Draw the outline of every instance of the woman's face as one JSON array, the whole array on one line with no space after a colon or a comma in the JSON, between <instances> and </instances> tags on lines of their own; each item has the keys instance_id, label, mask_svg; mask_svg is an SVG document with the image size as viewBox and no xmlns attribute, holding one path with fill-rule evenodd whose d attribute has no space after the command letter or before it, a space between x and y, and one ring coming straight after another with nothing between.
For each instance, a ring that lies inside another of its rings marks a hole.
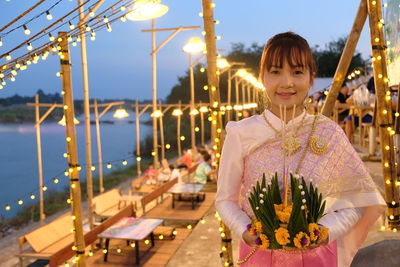
<instances>
[{"instance_id":1,"label":"woman's face","mask_svg":"<svg viewBox=\"0 0 400 267\"><path fill-rule=\"evenodd\" d=\"M264 77L264 84L267 93L271 101L272 108L279 108L280 105L291 109L295 104L297 108L304 104L304 100L307 96L311 83L310 74L309 70L303 67L299 66L293 68L285 61L282 67L272 66L270 70L265 70Z\"/></svg>"}]
</instances>

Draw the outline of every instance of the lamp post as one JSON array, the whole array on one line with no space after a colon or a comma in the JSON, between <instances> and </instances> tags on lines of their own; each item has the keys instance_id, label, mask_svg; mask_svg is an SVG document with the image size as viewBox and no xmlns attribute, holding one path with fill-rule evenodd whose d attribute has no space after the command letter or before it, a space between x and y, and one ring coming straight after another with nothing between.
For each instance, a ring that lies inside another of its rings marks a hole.
<instances>
[{"instance_id":1,"label":"lamp post","mask_svg":"<svg viewBox=\"0 0 400 267\"><path fill-rule=\"evenodd\" d=\"M195 148L195 116L199 113L195 108L195 95L194 80L194 76L193 69L194 65L198 63L193 64L192 59L193 54L196 53L200 52L205 50L205 44L202 40L201 38L197 37L191 37L188 42L183 48L183 50L189 54L189 59L190 81L190 97L191 95L190 104L190 113L191 135L191 144L193 151Z\"/></svg>"},{"instance_id":2,"label":"lamp post","mask_svg":"<svg viewBox=\"0 0 400 267\"><path fill-rule=\"evenodd\" d=\"M151 30L142 30L142 32L151 32L151 46L152 50L151 54L152 58L152 79L153 113L155 113L157 109L157 90L156 67L156 53L170 40L178 33L183 30L195 29L199 29L201 27L185 27L162 29L155 29L155 18L160 17L164 15L168 12L168 7L164 5L160 4L162 0L136 0L132 8L132 11L126 15L127 19L134 21L152 20L152 26ZM158 156L158 149L157 126L157 117L153 117L153 145L154 167L157 169L159 165ZM155 33L158 31L173 31L173 33L157 47L156 44Z\"/></svg>"},{"instance_id":3,"label":"lamp post","mask_svg":"<svg viewBox=\"0 0 400 267\"><path fill-rule=\"evenodd\" d=\"M92 106L95 110L95 119L96 129L97 143L98 153L99 175L99 188L101 193L104 192L103 179L103 172L102 163L103 165L102 156L102 151L101 142L100 129L99 120L112 106L117 105L121 105L125 103L123 102L114 102L103 104L99 104L97 103L97 99L94 100L94 105ZM116 112L117 118L121 118L124 113L120 108L117 114ZM98 112L98 107L105 107L103 106L107 107L101 112L100 116ZM126 111L125 112L127 115ZM90 168L92 167L91 165Z\"/></svg>"}]
</instances>

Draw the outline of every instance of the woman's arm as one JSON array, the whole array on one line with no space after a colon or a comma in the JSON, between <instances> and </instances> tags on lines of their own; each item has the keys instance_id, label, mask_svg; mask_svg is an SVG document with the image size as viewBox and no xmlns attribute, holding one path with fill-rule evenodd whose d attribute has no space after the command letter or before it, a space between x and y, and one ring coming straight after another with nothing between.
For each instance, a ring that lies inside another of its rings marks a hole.
<instances>
[{"instance_id":1,"label":"woman's arm","mask_svg":"<svg viewBox=\"0 0 400 267\"><path fill-rule=\"evenodd\" d=\"M247 215L239 206L239 195L242 182L243 170L243 161L241 143L238 130L235 126L236 122L229 122L226 127L227 134L225 140L222 151L219 170L218 181L218 186L216 200L216 208L223 221L229 228L234 233L241 238L243 238L243 234L246 230L247 224L251 223L251 219Z\"/></svg>"}]
</instances>

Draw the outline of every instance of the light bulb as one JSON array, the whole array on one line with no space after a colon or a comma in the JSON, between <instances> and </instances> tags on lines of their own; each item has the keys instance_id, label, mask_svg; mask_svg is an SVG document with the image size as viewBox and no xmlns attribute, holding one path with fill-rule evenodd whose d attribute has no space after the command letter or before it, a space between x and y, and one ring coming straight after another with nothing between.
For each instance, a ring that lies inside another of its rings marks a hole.
<instances>
[{"instance_id":1,"label":"light bulb","mask_svg":"<svg viewBox=\"0 0 400 267\"><path fill-rule=\"evenodd\" d=\"M52 43L55 39L55 38L51 33L47 34L49 35L49 39Z\"/></svg>"},{"instance_id":2,"label":"light bulb","mask_svg":"<svg viewBox=\"0 0 400 267\"><path fill-rule=\"evenodd\" d=\"M26 25L23 25L24 33L27 35L29 35L31 32L27 27Z\"/></svg>"},{"instance_id":3,"label":"light bulb","mask_svg":"<svg viewBox=\"0 0 400 267\"><path fill-rule=\"evenodd\" d=\"M48 10L47 12L46 10L46 17L48 20L52 20L53 18L53 17Z\"/></svg>"},{"instance_id":4,"label":"light bulb","mask_svg":"<svg viewBox=\"0 0 400 267\"><path fill-rule=\"evenodd\" d=\"M69 22L69 27L71 30L75 29L75 25L70 21Z\"/></svg>"},{"instance_id":5,"label":"light bulb","mask_svg":"<svg viewBox=\"0 0 400 267\"><path fill-rule=\"evenodd\" d=\"M95 15L95 14L90 8L89 11L89 15L90 17L94 17Z\"/></svg>"},{"instance_id":6,"label":"light bulb","mask_svg":"<svg viewBox=\"0 0 400 267\"><path fill-rule=\"evenodd\" d=\"M8 54L6 56L6 60L8 61L12 59L10 58L12 58L10 54Z\"/></svg>"},{"instance_id":7,"label":"light bulb","mask_svg":"<svg viewBox=\"0 0 400 267\"><path fill-rule=\"evenodd\" d=\"M85 29L87 32L91 31L91 30L90 26L86 25L85 28Z\"/></svg>"},{"instance_id":8,"label":"light bulb","mask_svg":"<svg viewBox=\"0 0 400 267\"><path fill-rule=\"evenodd\" d=\"M126 20L127 20L125 16L121 16L120 18L122 22L126 22Z\"/></svg>"},{"instance_id":9,"label":"light bulb","mask_svg":"<svg viewBox=\"0 0 400 267\"><path fill-rule=\"evenodd\" d=\"M110 32L112 31L112 28L110 24L108 22L107 25L107 31Z\"/></svg>"},{"instance_id":10,"label":"light bulb","mask_svg":"<svg viewBox=\"0 0 400 267\"><path fill-rule=\"evenodd\" d=\"M11 72L12 75L16 76L17 75L17 71L14 69L12 69Z\"/></svg>"},{"instance_id":11,"label":"light bulb","mask_svg":"<svg viewBox=\"0 0 400 267\"><path fill-rule=\"evenodd\" d=\"M104 23L108 23L109 21L109 20L105 15L103 21Z\"/></svg>"},{"instance_id":12,"label":"light bulb","mask_svg":"<svg viewBox=\"0 0 400 267\"><path fill-rule=\"evenodd\" d=\"M33 49L33 45L32 47L31 43L28 42L27 45L27 50L31 51Z\"/></svg>"}]
</instances>

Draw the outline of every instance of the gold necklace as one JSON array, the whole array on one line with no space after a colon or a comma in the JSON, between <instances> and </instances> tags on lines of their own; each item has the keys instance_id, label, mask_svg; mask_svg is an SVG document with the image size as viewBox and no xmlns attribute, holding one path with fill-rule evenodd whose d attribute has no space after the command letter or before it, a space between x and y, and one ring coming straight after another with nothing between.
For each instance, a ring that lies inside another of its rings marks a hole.
<instances>
[{"instance_id":1,"label":"gold necklace","mask_svg":"<svg viewBox=\"0 0 400 267\"><path fill-rule=\"evenodd\" d=\"M286 137L284 139L282 143L281 147L284 151L286 155L293 155L298 152L301 148L301 144L299 140L296 137L298 132L300 128L303 124L306 116L306 112L304 112L304 114L300 124L295 131L295 132L292 136ZM282 132L277 130L273 126L268 120L264 111L263 115L264 119L268 125L278 136L282 136Z\"/></svg>"}]
</instances>

